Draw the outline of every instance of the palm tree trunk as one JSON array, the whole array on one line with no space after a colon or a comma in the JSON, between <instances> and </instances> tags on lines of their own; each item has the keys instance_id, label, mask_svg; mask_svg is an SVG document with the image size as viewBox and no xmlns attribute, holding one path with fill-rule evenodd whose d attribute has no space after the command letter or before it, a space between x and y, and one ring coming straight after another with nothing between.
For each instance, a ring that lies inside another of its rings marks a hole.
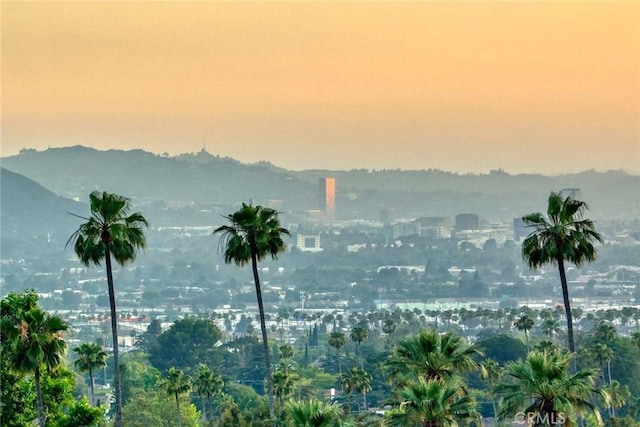
<instances>
[{"instance_id":1,"label":"palm tree trunk","mask_svg":"<svg viewBox=\"0 0 640 427\"><path fill-rule=\"evenodd\" d=\"M202 413L203 421L207 422L206 421L206 397L204 396L202 396Z\"/></svg>"},{"instance_id":2,"label":"palm tree trunk","mask_svg":"<svg viewBox=\"0 0 640 427\"><path fill-rule=\"evenodd\" d=\"M255 248L255 242L250 242L251 248L252 267L255 285L260 318L261 330L263 342L265 366L266 370L268 395L269 400L270 418L275 421L274 407L273 384L271 370L269 349L263 302L257 263L257 252Z\"/></svg>"},{"instance_id":3,"label":"palm tree trunk","mask_svg":"<svg viewBox=\"0 0 640 427\"><path fill-rule=\"evenodd\" d=\"M91 397L91 402L92 406L95 406L95 397L94 384L94 380L91 366L89 366L90 383Z\"/></svg>"},{"instance_id":4,"label":"palm tree trunk","mask_svg":"<svg viewBox=\"0 0 640 427\"><path fill-rule=\"evenodd\" d=\"M526 328L524 329L526 345L527 351L528 353L530 350L529 343L528 332Z\"/></svg>"},{"instance_id":5,"label":"palm tree trunk","mask_svg":"<svg viewBox=\"0 0 640 427\"><path fill-rule=\"evenodd\" d=\"M557 259L561 282L563 298L564 305L567 322L567 331L569 351L572 353L575 353L575 346L573 330L573 325L567 281L565 272L564 261L560 255ZM574 365L576 360L574 359Z\"/></svg>"},{"instance_id":6,"label":"palm tree trunk","mask_svg":"<svg viewBox=\"0 0 640 427\"><path fill-rule=\"evenodd\" d=\"M181 427L182 427L182 423L180 410L179 401L179 397L177 392L175 392L175 397L177 409L178 426Z\"/></svg>"},{"instance_id":7,"label":"palm tree trunk","mask_svg":"<svg viewBox=\"0 0 640 427\"><path fill-rule=\"evenodd\" d=\"M40 370L37 365L34 372L36 392L37 401L38 419L39 427L45 427L45 422L43 398L42 396L41 383Z\"/></svg>"},{"instance_id":8,"label":"palm tree trunk","mask_svg":"<svg viewBox=\"0 0 640 427\"><path fill-rule=\"evenodd\" d=\"M120 379L119 351L118 346L118 322L115 299L115 292L112 271L112 267L110 251L108 245L105 255L106 270L108 285L108 289L110 308L112 335L114 362L114 388L116 404L116 427L123 427L122 408L122 397Z\"/></svg>"}]
</instances>

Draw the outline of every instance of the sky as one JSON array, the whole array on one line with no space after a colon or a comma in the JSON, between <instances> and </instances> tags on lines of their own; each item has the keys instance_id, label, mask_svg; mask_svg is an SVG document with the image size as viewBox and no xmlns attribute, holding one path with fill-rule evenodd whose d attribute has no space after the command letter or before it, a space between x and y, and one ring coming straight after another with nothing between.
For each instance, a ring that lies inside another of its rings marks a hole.
<instances>
[{"instance_id":1,"label":"sky","mask_svg":"<svg viewBox=\"0 0 640 427\"><path fill-rule=\"evenodd\" d=\"M83 145L102 149L136 149L173 154L202 150L248 162L265 160L288 169L433 169L480 173L501 168L510 173L558 174L588 170L623 170L640 174L640 2L598 1L525 1L353 2L308 1L284 2L177 1L49 2L1 1L2 156L14 155L21 149Z\"/></svg>"}]
</instances>

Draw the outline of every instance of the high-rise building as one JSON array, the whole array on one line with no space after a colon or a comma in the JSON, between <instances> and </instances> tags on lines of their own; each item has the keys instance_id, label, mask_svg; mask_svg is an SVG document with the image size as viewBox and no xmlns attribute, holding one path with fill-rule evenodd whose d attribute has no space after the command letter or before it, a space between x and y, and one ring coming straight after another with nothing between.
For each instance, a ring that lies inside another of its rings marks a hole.
<instances>
[{"instance_id":1,"label":"high-rise building","mask_svg":"<svg viewBox=\"0 0 640 427\"><path fill-rule=\"evenodd\" d=\"M336 197L336 179L333 177L325 177L319 179L319 196L320 208L324 213L326 218L331 219L335 218L335 211L336 205L335 201Z\"/></svg>"}]
</instances>

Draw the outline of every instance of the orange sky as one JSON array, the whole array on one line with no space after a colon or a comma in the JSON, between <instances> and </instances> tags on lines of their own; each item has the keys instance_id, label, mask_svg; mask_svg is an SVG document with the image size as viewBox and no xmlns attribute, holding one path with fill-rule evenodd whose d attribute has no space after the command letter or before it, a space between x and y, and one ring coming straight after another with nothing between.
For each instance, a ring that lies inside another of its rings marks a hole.
<instances>
[{"instance_id":1,"label":"orange sky","mask_svg":"<svg viewBox=\"0 0 640 427\"><path fill-rule=\"evenodd\" d=\"M2 156L14 154L23 147L43 148L81 144L101 148L137 148L173 154L200 150L205 136L207 151L249 162L265 160L287 168L434 168L464 172L484 172L501 167L510 172L560 173L592 169L624 169L640 173L640 2L531 2L245 2L2 2Z\"/></svg>"}]
</instances>

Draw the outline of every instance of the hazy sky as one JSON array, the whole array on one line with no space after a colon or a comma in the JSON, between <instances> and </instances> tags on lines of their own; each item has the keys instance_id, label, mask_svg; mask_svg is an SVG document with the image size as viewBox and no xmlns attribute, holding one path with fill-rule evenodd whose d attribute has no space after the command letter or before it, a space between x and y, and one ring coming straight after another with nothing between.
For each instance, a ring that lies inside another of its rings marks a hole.
<instances>
[{"instance_id":1,"label":"hazy sky","mask_svg":"<svg viewBox=\"0 0 640 427\"><path fill-rule=\"evenodd\" d=\"M535 2L531 1L495 2L185 2L2 2L2 156L12 155L24 147L41 149L79 144L100 148L143 149L174 154L201 150L205 137L207 151L252 163L261 159L292 169L325 168L434 168L464 172L484 172L501 167L510 172L556 173L598 169L640 170L640 2L595 1Z\"/></svg>"}]
</instances>

